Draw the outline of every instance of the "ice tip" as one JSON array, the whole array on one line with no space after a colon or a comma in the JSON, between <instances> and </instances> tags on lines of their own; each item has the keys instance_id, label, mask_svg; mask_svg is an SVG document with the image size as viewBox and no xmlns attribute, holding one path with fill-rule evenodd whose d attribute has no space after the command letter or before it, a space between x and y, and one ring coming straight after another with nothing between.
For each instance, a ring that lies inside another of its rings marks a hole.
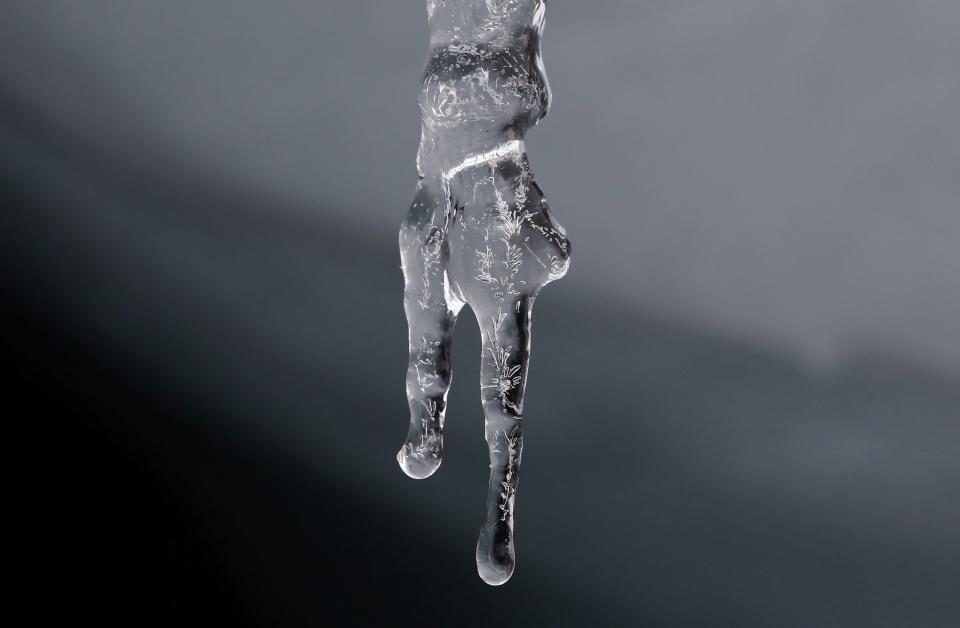
<instances>
[{"instance_id":1,"label":"ice tip","mask_svg":"<svg viewBox=\"0 0 960 628\"><path fill-rule=\"evenodd\" d=\"M484 561L477 560L477 568L479 577L487 584L491 586L502 586L512 577L514 569L512 564L508 566L500 567L490 564Z\"/></svg>"},{"instance_id":2,"label":"ice tip","mask_svg":"<svg viewBox=\"0 0 960 628\"><path fill-rule=\"evenodd\" d=\"M476 560L478 574L485 583L492 586L500 586L504 584L512 577L515 567L514 549L511 542L503 542L495 543L491 546L488 542L494 537L482 531L477 547Z\"/></svg>"},{"instance_id":3,"label":"ice tip","mask_svg":"<svg viewBox=\"0 0 960 628\"><path fill-rule=\"evenodd\" d=\"M406 455L406 448L402 448L398 453L396 457L399 466L408 477L419 480L428 478L434 474L439 467L442 461L440 458L416 457Z\"/></svg>"}]
</instances>

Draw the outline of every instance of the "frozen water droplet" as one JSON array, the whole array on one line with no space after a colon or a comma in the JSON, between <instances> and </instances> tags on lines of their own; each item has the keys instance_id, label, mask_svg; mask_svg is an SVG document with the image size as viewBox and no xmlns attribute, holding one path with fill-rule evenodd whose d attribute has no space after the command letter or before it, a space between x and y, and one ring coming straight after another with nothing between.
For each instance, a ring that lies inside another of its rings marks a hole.
<instances>
[{"instance_id":1,"label":"frozen water droplet","mask_svg":"<svg viewBox=\"0 0 960 628\"><path fill-rule=\"evenodd\" d=\"M490 459L488 499L476 551L478 573L487 584L501 585L511 577L515 563L513 536L514 506L521 461L523 402L530 348L531 314L534 299L546 284L566 274L571 245L563 229L553 218L527 159L524 143L526 131L546 115L551 96L539 53L545 6L544 0L427 0L431 45L420 94L422 132L417 161L419 179L415 196L399 232L405 284L405 306L409 327L409 362L406 384L410 413L410 429L396 459L409 477L427 478L442 462L444 417L451 378L450 355L453 327L464 304L469 304L480 326L482 342L480 387Z\"/></svg>"}]
</instances>

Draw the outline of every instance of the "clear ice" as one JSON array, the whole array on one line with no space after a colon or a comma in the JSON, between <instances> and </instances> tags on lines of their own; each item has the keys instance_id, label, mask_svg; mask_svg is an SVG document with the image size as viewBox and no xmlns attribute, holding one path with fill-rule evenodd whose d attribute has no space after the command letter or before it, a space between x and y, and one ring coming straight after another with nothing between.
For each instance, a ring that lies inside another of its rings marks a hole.
<instances>
[{"instance_id":1,"label":"clear ice","mask_svg":"<svg viewBox=\"0 0 960 628\"><path fill-rule=\"evenodd\" d=\"M396 459L408 476L421 479L434 473L442 461L444 414L452 375L450 357L452 332L462 306L469 304L480 326L482 341L480 387L490 461L490 473L486 509L475 554L480 577L490 585L501 585L511 577L515 563L513 533L515 500L523 445L522 432L523 400L530 350L531 312L535 297L546 284L566 274L571 248L563 228L554 220L528 162L524 142L526 131L546 115L551 96L539 52L546 0L426 0L431 45L419 98L423 130L417 159L418 185L399 235L405 286L404 304L409 326L409 364L406 383L410 412L410 429Z\"/></svg>"}]
</instances>

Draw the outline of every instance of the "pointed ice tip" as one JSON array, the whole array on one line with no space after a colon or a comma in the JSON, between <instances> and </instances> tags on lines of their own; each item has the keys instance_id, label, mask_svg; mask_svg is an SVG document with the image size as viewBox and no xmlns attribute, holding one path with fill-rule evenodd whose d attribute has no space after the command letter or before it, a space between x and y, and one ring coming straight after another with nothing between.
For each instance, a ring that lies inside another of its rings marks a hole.
<instances>
[{"instance_id":1,"label":"pointed ice tip","mask_svg":"<svg viewBox=\"0 0 960 628\"><path fill-rule=\"evenodd\" d=\"M400 467L407 476L414 479L425 479L434 474L443 460L439 458L419 458L409 457L405 455L405 449L401 449L398 453L396 458Z\"/></svg>"}]
</instances>

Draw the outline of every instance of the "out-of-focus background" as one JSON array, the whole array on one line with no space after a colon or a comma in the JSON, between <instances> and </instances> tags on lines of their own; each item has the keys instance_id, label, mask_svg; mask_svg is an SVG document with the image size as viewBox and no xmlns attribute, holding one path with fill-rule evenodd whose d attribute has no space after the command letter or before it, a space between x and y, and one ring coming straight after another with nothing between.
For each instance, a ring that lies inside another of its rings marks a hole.
<instances>
[{"instance_id":1,"label":"out-of-focus background","mask_svg":"<svg viewBox=\"0 0 960 628\"><path fill-rule=\"evenodd\" d=\"M445 462L435 477L418 483L403 476L393 457L406 431L406 336L396 231L413 191L418 130L417 89L427 38L422 1L216 0L5 0L0 6L0 267L3 327L7 565L31 617L40 622L58 613L122 625L340 626L657 626L943 628L960 625L960 331L960 4L939 0L727 0L721 1L549 0L544 54L555 97L552 114L529 135L529 154L555 213L575 242L572 270L537 301L517 526L518 570L506 587L487 588L474 573L473 552L486 486L486 454L477 389L479 338L469 314L457 327Z\"/></svg>"}]
</instances>

